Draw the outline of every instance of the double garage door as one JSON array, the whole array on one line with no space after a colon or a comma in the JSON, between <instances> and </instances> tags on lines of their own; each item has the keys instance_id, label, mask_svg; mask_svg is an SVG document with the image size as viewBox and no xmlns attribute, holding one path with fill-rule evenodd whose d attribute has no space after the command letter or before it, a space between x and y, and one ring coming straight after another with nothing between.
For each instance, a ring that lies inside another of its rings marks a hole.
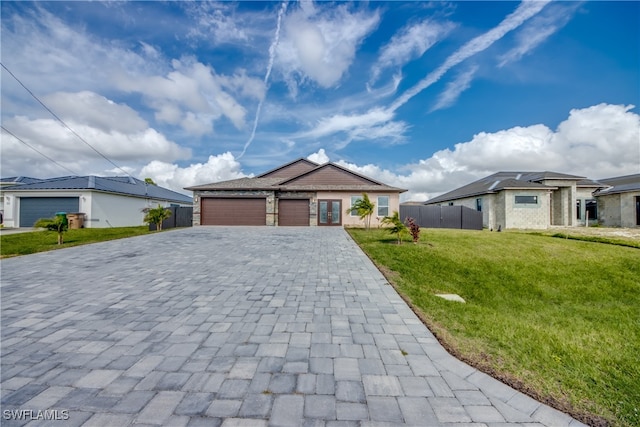
<instances>
[{"instance_id":1,"label":"double garage door","mask_svg":"<svg viewBox=\"0 0 640 427\"><path fill-rule=\"evenodd\" d=\"M265 198L201 198L201 225L241 225L262 226L266 225L266 205L267 203ZM284 226L309 226L309 200L296 200L279 200L278 205L279 211L278 220L278 224Z\"/></svg>"},{"instance_id":2,"label":"double garage door","mask_svg":"<svg viewBox=\"0 0 640 427\"><path fill-rule=\"evenodd\" d=\"M20 204L19 227L32 227L37 220L41 218L52 218L56 212L77 213L79 210L79 197L20 197Z\"/></svg>"}]
</instances>

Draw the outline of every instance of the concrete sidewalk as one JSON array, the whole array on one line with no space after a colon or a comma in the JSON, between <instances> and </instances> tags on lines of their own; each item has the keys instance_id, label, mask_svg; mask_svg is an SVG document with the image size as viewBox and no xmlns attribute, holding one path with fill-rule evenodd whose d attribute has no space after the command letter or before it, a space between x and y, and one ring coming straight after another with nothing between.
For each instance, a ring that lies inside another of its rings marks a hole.
<instances>
[{"instance_id":1,"label":"concrete sidewalk","mask_svg":"<svg viewBox=\"0 0 640 427\"><path fill-rule=\"evenodd\" d=\"M2 260L2 425L121 426L126 425L221 426L578 426L583 424L518 392L448 355L342 228L197 227ZM68 419L42 422L38 415Z\"/></svg>"}]
</instances>

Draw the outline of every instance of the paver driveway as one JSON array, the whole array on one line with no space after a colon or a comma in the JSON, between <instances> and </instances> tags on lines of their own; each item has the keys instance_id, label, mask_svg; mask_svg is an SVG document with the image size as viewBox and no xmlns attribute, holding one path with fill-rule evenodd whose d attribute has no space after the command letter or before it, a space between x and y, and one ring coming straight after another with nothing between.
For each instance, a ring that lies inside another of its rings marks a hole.
<instances>
[{"instance_id":1,"label":"paver driveway","mask_svg":"<svg viewBox=\"0 0 640 427\"><path fill-rule=\"evenodd\" d=\"M340 228L219 228L199 227L2 260L2 426L27 424L10 418L27 417L30 425L126 425L285 426L464 425L485 426L529 425L572 426L580 423L519 393L449 356L350 238ZM69 418L58 422L36 420L49 417Z\"/></svg>"}]
</instances>

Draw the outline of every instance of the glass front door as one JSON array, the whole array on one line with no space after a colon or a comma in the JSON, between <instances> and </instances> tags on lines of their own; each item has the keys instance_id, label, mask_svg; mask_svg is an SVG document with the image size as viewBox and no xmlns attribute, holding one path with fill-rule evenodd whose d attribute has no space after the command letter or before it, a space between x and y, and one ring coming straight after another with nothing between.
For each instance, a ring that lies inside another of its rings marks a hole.
<instances>
[{"instance_id":1,"label":"glass front door","mask_svg":"<svg viewBox=\"0 0 640 427\"><path fill-rule=\"evenodd\" d=\"M341 200L318 200L318 225L332 225L337 226L341 225Z\"/></svg>"}]
</instances>

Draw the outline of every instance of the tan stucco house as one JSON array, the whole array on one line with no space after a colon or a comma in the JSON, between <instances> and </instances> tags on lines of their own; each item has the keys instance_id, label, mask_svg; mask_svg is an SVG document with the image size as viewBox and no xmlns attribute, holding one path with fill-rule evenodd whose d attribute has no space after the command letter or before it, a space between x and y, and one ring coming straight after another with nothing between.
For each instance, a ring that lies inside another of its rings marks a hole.
<instances>
[{"instance_id":1,"label":"tan stucco house","mask_svg":"<svg viewBox=\"0 0 640 427\"><path fill-rule=\"evenodd\" d=\"M381 219L399 208L399 194L407 190L390 186L332 163L319 164L302 158L281 166L255 177L238 179L184 188L193 192L194 198L193 225L321 226L350 226L363 225L358 215L345 213L350 206L366 192L375 205L375 211L370 225L378 225Z\"/></svg>"}]
</instances>

